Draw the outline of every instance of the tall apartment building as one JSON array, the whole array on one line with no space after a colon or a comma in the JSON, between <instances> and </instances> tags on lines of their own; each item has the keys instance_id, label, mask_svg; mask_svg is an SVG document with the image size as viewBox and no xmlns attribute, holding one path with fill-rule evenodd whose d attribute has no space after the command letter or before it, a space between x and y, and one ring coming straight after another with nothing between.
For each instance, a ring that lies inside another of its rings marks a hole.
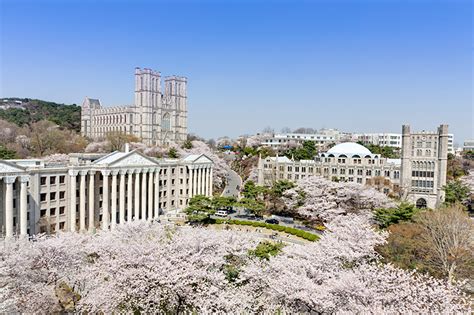
<instances>
[{"instance_id":1,"label":"tall apartment building","mask_svg":"<svg viewBox=\"0 0 474 315\"><path fill-rule=\"evenodd\" d=\"M82 106L81 129L82 135L94 139L104 138L110 132L121 132L137 136L144 143L150 145L165 145L171 142L181 143L185 141L187 137L187 78L178 76L164 77L164 92L162 92L161 73L154 70L135 68L135 96L134 105L128 106L102 107L99 99L85 98Z\"/></svg>"},{"instance_id":2,"label":"tall apartment building","mask_svg":"<svg viewBox=\"0 0 474 315\"><path fill-rule=\"evenodd\" d=\"M0 160L0 220L1 234L8 238L18 235L25 236L40 233L53 233L57 231L93 231L98 228L106 229L113 228L118 224L133 220L156 220L160 213L183 209L191 197L197 194L211 196L213 184L213 162L206 155L191 155L183 159L155 159L136 151L116 152L108 154L71 154L69 161L58 163L46 163L39 159L16 160Z\"/></svg>"}]
</instances>

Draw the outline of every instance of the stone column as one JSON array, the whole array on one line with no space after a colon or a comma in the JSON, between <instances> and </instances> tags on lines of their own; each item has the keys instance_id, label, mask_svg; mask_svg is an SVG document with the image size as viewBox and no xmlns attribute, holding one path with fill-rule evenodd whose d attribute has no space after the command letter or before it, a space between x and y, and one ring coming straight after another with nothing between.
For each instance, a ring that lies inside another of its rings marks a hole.
<instances>
[{"instance_id":1,"label":"stone column","mask_svg":"<svg viewBox=\"0 0 474 315\"><path fill-rule=\"evenodd\" d=\"M154 200L154 219L158 219L159 217L159 169L156 169L155 172L155 177L154 182L155 180L154 195L155 193Z\"/></svg>"},{"instance_id":2,"label":"stone column","mask_svg":"<svg viewBox=\"0 0 474 315\"><path fill-rule=\"evenodd\" d=\"M114 229L116 225L117 219L117 179L118 171L113 169L112 173L111 194L111 229Z\"/></svg>"},{"instance_id":3,"label":"stone column","mask_svg":"<svg viewBox=\"0 0 474 315\"><path fill-rule=\"evenodd\" d=\"M213 169L211 165L210 169L209 184L209 190L210 194L209 194L212 198L213 194Z\"/></svg>"},{"instance_id":4,"label":"stone column","mask_svg":"<svg viewBox=\"0 0 474 315\"><path fill-rule=\"evenodd\" d=\"M197 179L198 177L197 181L196 194L199 195L201 194L201 168L199 165L197 171L198 174Z\"/></svg>"},{"instance_id":5,"label":"stone column","mask_svg":"<svg viewBox=\"0 0 474 315\"><path fill-rule=\"evenodd\" d=\"M133 175L133 170L128 170L127 172L128 176L127 191L127 221L130 222L132 221L133 215L133 181L132 183Z\"/></svg>"},{"instance_id":6,"label":"stone column","mask_svg":"<svg viewBox=\"0 0 474 315\"><path fill-rule=\"evenodd\" d=\"M89 232L94 232L95 224L94 220L95 212L94 206L95 204L94 200L95 192L95 185L94 187L95 181L95 171L90 171L89 174L89 188L88 195L89 193L88 208L88 228Z\"/></svg>"},{"instance_id":7,"label":"stone column","mask_svg":"<svg viewBox=\"0 0 474 315\"><path fill-rule=\"evenodd\" d=\"M21 176L20 179L20 236L24 238L27 237L27 184L29 180L29 176Z\"/></svg>"},{"instance_id":8,"label":"stone column","mask_svg":"<svg viewBox=\"0 0 474 315\"><path fill-rule=\"evenodd\" d=\"M76 178L78 174L78 171L74 170L69 170L70 180L70 208L69 215L70 222L69 220L70 229L71 233L76 231L76 203L77 205L76 194L77 190L76 183Z\"/></svg>"},{"instance_id":9,"label":"stone column","mask_svg":"<svg viewBox=\"0 0 474 315\"><path fill-rule=\"evenodd\" d=\"M80 214L79 212L80 220L80 231L85 231L86 227L85 221L86 211L86 179L87 171L80 171L80 176L81 174L80 181L80 197L79 195L80 203Z\"/></svg>"},{"instance_id":10,"label":"stone column","mask_svg":"<svg viewBox=\"0 0 474 315\"><path fill-rule=\"evenodd\" d=\"M125 170L120 170L120 179L119 206L119 224L124 224L125 222L125 176L128 172Z\"/></svg>"},{"instance_id":11,"label":"stone column","mask_svg":"<svg viewBox=\"0 0 474 315\"><path fill-rule=\"evenodd\" d=\"M209 177L208 171L208 167L206 166L204 170L204 194L205 196L209 196L208 191L208 175Z\"/></svg>"},{"instance_id":12,"label":"stone column","mask_svg":"<svg viewBox=\"0 0 474 315\"><path fill-rule=\"evenodd\" d=\"M192 198L193 194L193 170L189 167L188 166L189 170L189 175L188 192L189 192L188 194L188 198Z\"/></svg>"},{"instance_id":13,"label":"stone column","mask_svg":"<svg viewBox=\"0 0 474 315\"><path fill-rule=\"evenodd\" d=\"M142 172L141 194L141 218L142 220L146 220L147 204L147 175L148 169L143 169Z\"/></svg>"},{"instance_id":14,"label":"stone column","mask_svg":"<svg viewBox=\"0 0 474 315\"><path fill-rule=\"evenodd\" d=\"M153 219L153 206L154 208L153 199L153 188L154 176L153 169L150 169L148 172L148 201L147 206L148 204L147 211L147 220L150 221Z\"/></svg>"},{"instance_id":15,"label":"stone column","mask_svg":"<svg viewBox=\"0 0 474 315\"><path fill-rule=\"evenodd\" d=\"M102 202L102 230L108 230L109 224L109 184L108 178L110 174L110 170L102 170L101 173L103 177L103 182L102 189L103 187Z\"/></svg>"},{"instance_id":16,"label":"stone column","mask_svg":"<svg viewBox=\"0 0 474 315\"><path fill-rule=\"evenodd\" d=\"M5 208L5 223L6 239L9 239L13 237L13 184L16 180L16 176L8 176L3 178L6 185Z\"/></svg>"},{"instance_id":17,"label":"stone column","mask_svg":"<svg viewBox=\"0 0 474 315\"><path fill-rule=\"evenodd\" d=\"M202 171L200 166L199 165L198 171L197 190L197 194L200 195L203 193L201 191L202 187Z\"/></svg>"},{"instance_id":18,"label":"stone column","mask_svg":"<svg viewBox=\"0 0 474 315\"><path fill-rule=\"evenodd\" d=\"M139 219L140 203L140 174L141 170L140 169L136 169L138 170L135 170L135 180L134 203L134 220L138 220Z\"/></svg>"}]
</instances>

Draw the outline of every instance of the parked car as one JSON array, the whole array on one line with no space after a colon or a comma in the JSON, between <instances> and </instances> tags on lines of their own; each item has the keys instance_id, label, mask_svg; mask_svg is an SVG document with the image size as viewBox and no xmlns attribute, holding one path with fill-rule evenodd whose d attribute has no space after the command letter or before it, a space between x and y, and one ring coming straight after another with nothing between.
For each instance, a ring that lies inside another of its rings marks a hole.
<instances>
[{"instance_id":1,"label":"parked car","mask_svg":"<svg viewBox=\"0 0 474 315\"><path fill-rule=\"evenodd\" d=\"M279 221L276 219L270 218L272 219L269 219L265 220L265 223L272 224L279 224Z\"/></svg>"},{"instance_id":2,"label":"parked car","mask_svg":"<svg viewBox=\"0 0 474 315\"><path fill-rule=\"evenodd\" d=\"M222 210L218 210L215 214L217 216L223 217L227 217L228 214L227 211Z\"/></svg>"}]
</instances>

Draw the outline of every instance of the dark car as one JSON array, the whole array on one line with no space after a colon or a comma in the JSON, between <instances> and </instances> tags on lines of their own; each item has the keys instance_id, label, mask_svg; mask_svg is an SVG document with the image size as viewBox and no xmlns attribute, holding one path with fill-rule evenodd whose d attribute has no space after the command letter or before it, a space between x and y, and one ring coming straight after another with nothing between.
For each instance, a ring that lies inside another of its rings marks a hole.
<instances>
[{"instance_id":1,"label":"dark car","mask_svg":"<svg viewBox=\"0 0 474 315\"><path fill-rule=\"evenodd\" d=\"M279 224L279 221L276 219L270 218L272 219L269 219L265 220L265 223L272 224Z\"/></svg>"}]
</instances>

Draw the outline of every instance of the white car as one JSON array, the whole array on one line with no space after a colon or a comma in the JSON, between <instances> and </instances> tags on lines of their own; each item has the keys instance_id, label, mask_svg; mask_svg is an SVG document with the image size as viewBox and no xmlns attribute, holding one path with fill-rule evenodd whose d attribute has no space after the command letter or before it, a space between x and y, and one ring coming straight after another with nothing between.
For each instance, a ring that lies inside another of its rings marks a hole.
<instances>
[{"instance_id":1,"label":"white car","mask_svg":"<svg viewBox=\"0 0 474 315\"><path fill-rule=\"evenodd\" d=\"M215 214L216 216L225 217L229 214L225 211L223 210L218 210Z\"/></svg>"}]
</instances>

